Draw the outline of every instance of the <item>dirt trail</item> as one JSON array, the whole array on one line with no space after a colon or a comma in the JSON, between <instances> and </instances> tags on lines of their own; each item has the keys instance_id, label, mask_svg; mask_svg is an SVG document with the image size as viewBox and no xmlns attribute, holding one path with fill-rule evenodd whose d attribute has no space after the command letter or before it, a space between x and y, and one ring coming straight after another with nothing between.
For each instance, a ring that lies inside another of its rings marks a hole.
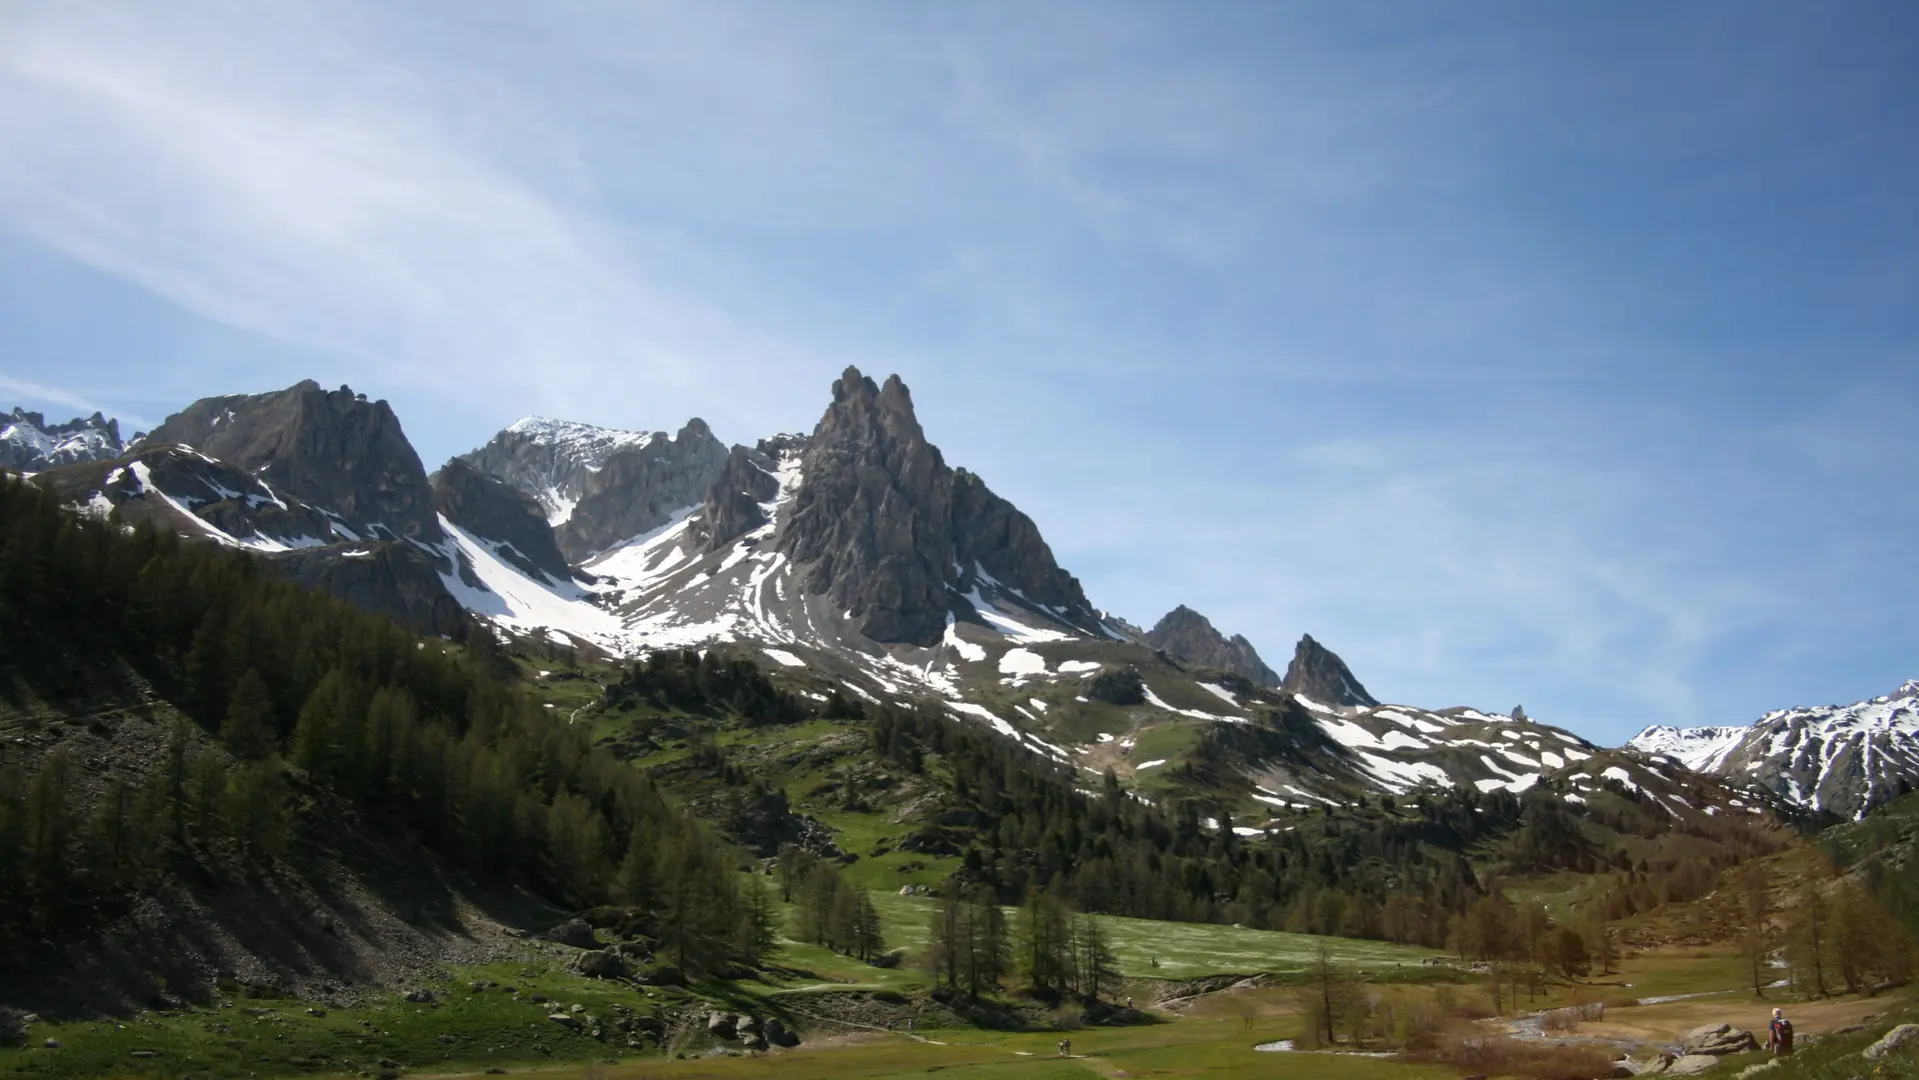
<instances>
[{"instance_id":1,"label":"dirt trail","mask_svg":"<svg viewBox=\"0 0 1919 1080\"><path fill-rule=\"evenodd\" d=\"M1584 1037L1666 1043L1674 1040L1679 1034L1705 1024L1726 1023L1763 1037L1773 1007L1783 1007L1800 1035L1824 1033L1838 1027L1859 1023L1868 1015L1885 1012L1898 1001L1891 997L1846 997L1813 1002L1793 1002L1752 998L1749 992L1743 997L1716 997L1664 1003L1656 1005L1608 1008L1605 1021L1582 1023L1571 1034Z\"/></svg>"}]
</instances>

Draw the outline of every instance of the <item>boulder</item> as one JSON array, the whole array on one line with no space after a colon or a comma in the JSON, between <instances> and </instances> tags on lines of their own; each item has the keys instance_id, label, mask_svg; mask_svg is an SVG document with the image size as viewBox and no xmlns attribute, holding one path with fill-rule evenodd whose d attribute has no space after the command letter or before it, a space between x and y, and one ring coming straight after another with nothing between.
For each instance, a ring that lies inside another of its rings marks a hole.
<instances>
[{"instance_id":1,"label":"boulder","mask_svg":"<svg viewBox=\"0 0 1919 1080\"><path fill-rule=\"evenodd\" d=\"M714 1012L708 1015L707 1030L709 1035L721 1039L734 1039L737 1034L737 1019L734 1014L723 1012Z\"/></svg>"},{"instance_id":2,"label":"boulder","mask_svg":"<svg viewBox=\"0 0 1919 1080\"><path fill-rule=\"evenodd\" d=\"M1718 1056L1703 1054L1687 1054L1675 1059L1666 1071L1666 1075L1687 1075L1702 1072L1717 1065L1720 1060Z\"/></svg>"},{"instance_id":3,"label":"boulder","mask_svg":"<svg viewBox=\"0 0 1919 1080\"><path fill-rule=\"evenodd\" d=\"M625 959L617 952L611 949L597 952L589 952L581 954L575 966L582 975L598 978L625 978L630 971Z\"/></svg>"},{"instance_id":4,"label":"boulder","mask_svg":"<svg viewBox=\"0 0 1919 1080\"><path fill-rule=\"evenodd\" d=\"M742 1044L744 1049L752 1051L763 1051L768 1049L768 1042L758 1034L751 1034L744 1037Z\"/></svg>"},{"instance_id":5,"label":"boulder","mask_svg":"<svg viewBox=\"0 0 1919 1080\"><path fill-rule=\"evenodd\" d=\"M1679 1046L1689 1056L1723 1056L1751 1051L1758 1048L1758 1043L1750 1032L1721 1023L1716 1025L1706 1025L1692 1030L1681 1036Z\"/></svg>"},{"instance_id":6,"label":"boulder","mask_svg":"<svg viewBox=\"0 0 1919 1080\"><path fill-rule=\"evenodd\" d=\"M582 949L596 949L600 947L591 925L580 919L572 919L550 929L542 935L546 940Z\"/></svg>"},{"instance_id":7,"label":"boulder","mask_svg":"<svg viewBox=\"0 0 1919 1080\"><path fill-rule=\"evenodd\" d=\"M1919 1050L1919 1024L1906 1023L1894 1027L1884 1036L1863 1052L1868 1059L1878 1060L1891 1053L1907 1049Z\"/></svg>"},{"instance_id":8,"label":"boulder","mask_svg":"<svg viewBox=\"0 0 1919 1080\"><path fill-rule=\"evenodd\" d=\"M781 1020L776 1017L771 1017L765 1021L763 1033L765 1038L770 1044L785 1047L797 1046L800 1041L796 1035L785 1027Z\"/></svg>"},{"instance_id":9,"label":"boulder","mask_svg":"<svg viewBox=\"0 0 1919 1080\"><path fill-rule=\"evenodd\" d=\"M405 1000L410 1003L433 1003L436 999L433 991L426 988L415 988L405 993Z\"/></svg>"},{"instance_id":10,"label":"boulder","mask_svg":"<svg viewBox=\"0 0 1919 1080\"><path fill-rule=\"evenodd\" d=\"M549 1014L548 1019L552 1022L571 1029L578 1028L579 1020L572 1014L560 1012Z\"/></svg>"},{"instance_id":11,"label":"boulder","mask_svg":"<svg viewBox=\"0 0 1919 1080\"><path fill-rule=\"evenodd\" d=\"M43 1046L47 1049L60 1049L64 1046L59 1040L51 1037L44 1039Z\"/></svg>"}]
</instances>

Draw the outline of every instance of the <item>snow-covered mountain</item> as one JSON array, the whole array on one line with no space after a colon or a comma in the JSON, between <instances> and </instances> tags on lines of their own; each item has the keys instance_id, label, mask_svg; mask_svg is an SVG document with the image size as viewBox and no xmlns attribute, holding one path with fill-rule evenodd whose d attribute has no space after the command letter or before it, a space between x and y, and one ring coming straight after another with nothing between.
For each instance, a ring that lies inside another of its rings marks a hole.
<instances>
[{"instance_id":1,"label":"snow-covered mountain","mask_svg":"<svg viewBox=\"0 0 1919 1080\"><path fill-rule=\"evenodd\" d=\"M532 495L545 511L548 521L555 527L567 521L585 492L587 479L602 469L608 457L619 451L642 448L665 434L629 431L543 417L526 417L505 428L484 446L460 457L478 471L493 475Z\"/></svg>"},{"instance_id":2,"label":"snow-covered mountain","mask_svg":"<svg viewBox=\"0 0 1919 1080\"><path fill-rule=\"evenodd\" d=\"M1775 710L1749 725L1689 728L1650 726L1629 741L1631 748L1672 757L1698 772L1754 782L1799 805L1855 819L1919 786L1919 680L1906 682L1894 693L1851 704Z\"/></svg>"},{"instance_id":3,"label":"snow-covered mountain","mask_svg":"<svg viewBox=\"0 0 1919 1080\"><path fill-rule=\"evenodd\" d=\"M455 459L484 474L494 476L538 501L553 528L556 543L567 558L579 562L669 522L675 512L700 503L718 479L729 450L698 417L687 422L676 436L612 429L530 416L515 423L479 448Z\"/></svg>"},{"instance_id":4,"label":"snow-covered mountain","mask_svg":"<svg viewBox=\"0 0 1919 1080\"><path fill-rule=\"evenodd\" d=\"M125 452L126 444L121 438L117 420L106 418L99 412L61 424L49 424L41 413L26 411L16 406L9 414L0 415L0 470L35 473L59 466L115 458Z\"/></svg>"},{"instance_id":5,"label":"snow-covered mountain","mask_svg":"<svg viewBox=\"0 0 1919 1080\"><path fill-rule=\"evenodd\" d=\"M386 402L308 382L274 393L202 399L114 458L52 467L35 478L84 512L146 522L256 554L300 582L444 634L477 617L511 633L628 657L662 649L721 647L756 658L803 695L934 706L1094 778L1109 767L1145 799L1195 794L1232 804L1235 817L1451 788L1502 797L1540 790L1576 803L1606 794L1681 815L1754 812L1777 801L1741 772L1710 781L1684 766L1700 736L1648 753L1612 751L1521 715L1381 704L1332 650L1304 635L1281 679L1243 637L1226 638L1198 613L1179 607L1148 633L1091 605L1079 581L1059 565L1036 523L968 471L949 466L917 420L910 392L896 376L880 383L848 368L813 431L727 447L697 418L671 436L528 418L429 476ZM1875 743L1860 759L1868 772L1894 752Z\"/></svg>"}]
</instances>

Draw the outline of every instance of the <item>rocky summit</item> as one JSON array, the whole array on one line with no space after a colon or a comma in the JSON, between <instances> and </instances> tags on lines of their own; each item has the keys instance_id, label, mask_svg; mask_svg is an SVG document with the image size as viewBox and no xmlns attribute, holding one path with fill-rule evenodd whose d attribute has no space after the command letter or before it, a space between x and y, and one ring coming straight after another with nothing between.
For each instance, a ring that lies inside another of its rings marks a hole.
<instances>
[{"instance_id":1,"label":"rocky summit","mask_svg":"<svg viewBox=\"0 0 1919 1080\"><path fill-rule=\"evenodd\" d=\"M1380 704L1354 676L1342 659L1306 634L1297 643L1294 656L1281 683L1282 690L1335 706L1371 707Z\"/></svg>"},{"instance_id":2,"label":"rocky summit","mask_svg":"<svg viewBox=\"0 0 1919 1080\"><path fill-rule=\"evenodd\" d=\"M86 418L77 418L65 423L49 424L43 414L15 407L10 414L0 414L0 470L34 473L61 466L111 459L125 452L126 444L121 438L118 422L97 412Z\"/></svg>"},{"instance_id":3,"label":"rocky summit","mask_svg":"<svg viewBox=\"0 0 1919 1080\"><path fill-rule=\"evenodd\" d=\"M247 472L279 494L331 511L355 538L441 540L428 476L387 402L370 400L345 386L329 392L310 379L280 392L205 398L169 418L148 436L144 445L181 444Z\"/></svg>"},{"instance_id":4,"label":"rocky summit","mask_svg":"<svg viewBox=\"0 0 1919 1080\"><path fill-rule=\"evenodd\" d=\"M1205 616L1181 604L1164 616L1143 638L1145 643L1183 662L1230 672L1261 686L1279 687L1282 678L1262 661L1251 642L1236 633L1230 639L1221 634Z\"/></svg>"},{"instance_id":5,"label":"rocky summit","mask_svg":"<svg viewBox=\"0 0 1919 1080\"><path fill-rule=\"evenodd\" d=\"M850 366L833 387L833 400L809 440L801 465L804 478L778 548L808 567L806 586L814 594L825 594L854 621L860 633L876 641L928 645L939 642L953 612L952 592L969 592L987 578L1064 618L1090 626L1097 621L1076 580L1061 569L1031 520L991 492L978 477L950 469L922 432L907 387L895 374L881 387Z\"/></svg>"}]
</instances>

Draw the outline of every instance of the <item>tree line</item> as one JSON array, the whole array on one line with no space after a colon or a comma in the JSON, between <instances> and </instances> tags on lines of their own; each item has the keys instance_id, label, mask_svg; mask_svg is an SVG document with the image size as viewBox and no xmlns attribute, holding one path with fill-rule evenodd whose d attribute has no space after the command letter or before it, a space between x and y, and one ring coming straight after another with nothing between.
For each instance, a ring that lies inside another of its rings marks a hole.
<instances>
[{"instance_id":1,"label":"tree line","mask_svg":"<svg viewBox=\"0 0 1919 1080\"><path fill-rule=\"evenodd\" d=\"M768 916L704 826L676 810L644 776L591 745L589 733L552 718L509 679L509 664L490 629L476 625L458 648L285 581L254 557L145 526L129 529L66 511L52 493L9 476L0 480L0 692L30 717L41 702L68 709L109 705L171 718L156 768L114 767L102 781L85 774L58 748L29 755L0 742L0 945L56 939L124 912L132 899L195 867L220 873L292 871L302 854L324 850L339 827L409 834L453 866L486 881L517 884L568 908L630 902L659 915L653 928L690 970L756 962L770 942Z\"/></svg>"}]
</instances>

